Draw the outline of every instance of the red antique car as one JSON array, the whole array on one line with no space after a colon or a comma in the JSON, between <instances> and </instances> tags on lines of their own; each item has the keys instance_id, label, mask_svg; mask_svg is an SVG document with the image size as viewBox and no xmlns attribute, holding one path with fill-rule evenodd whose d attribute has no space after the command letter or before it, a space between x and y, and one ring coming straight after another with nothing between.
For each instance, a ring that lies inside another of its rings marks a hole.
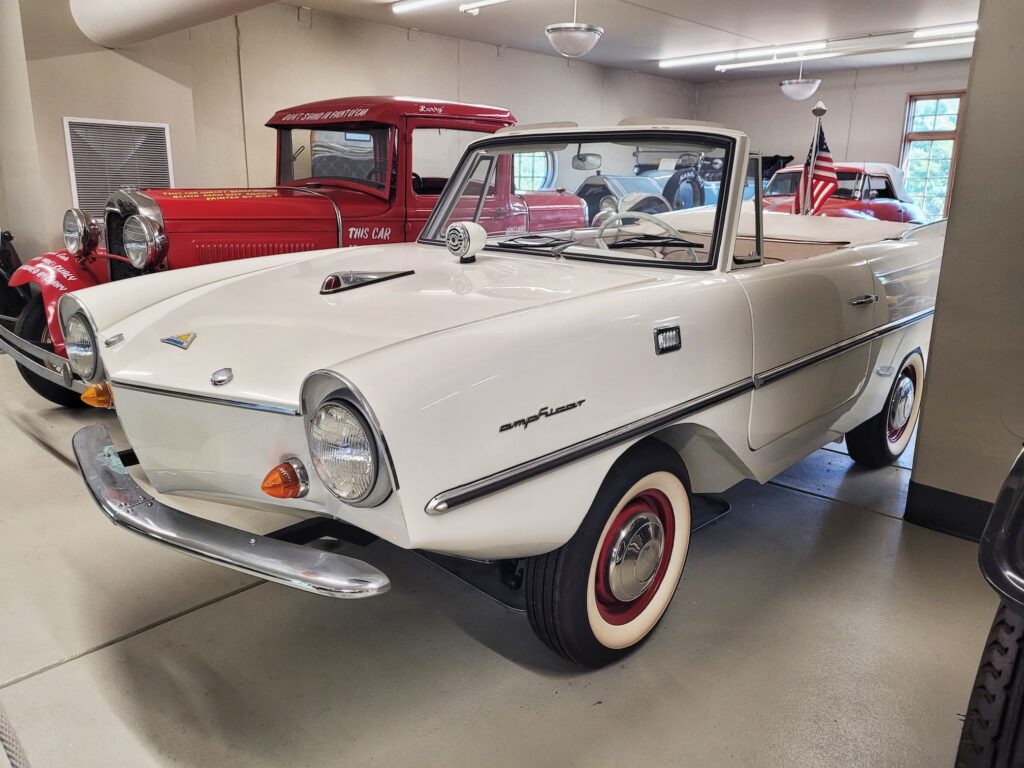
<instances>
[{"instance_id":1,"label":"red antique car","mask_svg":"<svg viewBox=\"0 0 1024 768\"><path fill-rule=\"evenodd\" d=\"M354 97L305 104L278 112L266 124L277 131L276 186L246 189L120 189L108 199L101 219L74 208L65 213L63 224L65 248L30 260L10 277L8 287L38 286L15 323L13 332L0 325L0 346L16 360L23 377L37 393L59 405L76 406L84 384L73 376L66 362L65 342L57 320L56 303L64 293L110 281L167 270L259 256L417 239L466 143L515 123L514 117L504 108L414 98ZM507 158L499 159L489 180L494 192L486 198L491 226L508 232L527 231L530 222L546 221L554 228L586 225L585 202L565 190L523 191L543 186Z\"/></svg>"},{"instance_id":2,"label":"red antique car","mask_svg":"<svg viewBox=\"0 0 1024 768\"><path fill-rule=\"evenodd\" d=\"M895 165L873 162L835 163L839 187L823 205L820 215L855 218L871 218L899 222L923 223L927 220L920 208L911 201L904 188L902 172ZM774 212L791 212L802 169L802 165L792 165L775 172L764 193L764 210Z\"/></svg>"}]
</instances>

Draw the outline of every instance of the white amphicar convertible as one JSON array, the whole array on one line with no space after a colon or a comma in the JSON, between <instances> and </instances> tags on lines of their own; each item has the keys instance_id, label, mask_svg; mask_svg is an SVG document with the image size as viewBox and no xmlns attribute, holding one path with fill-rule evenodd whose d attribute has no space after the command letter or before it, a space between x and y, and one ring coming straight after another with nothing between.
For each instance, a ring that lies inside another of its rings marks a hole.
<instances>
[{"instance_id":1,"label":"white amphicar convertible","mask_svg":"<svg viewBox=\"0 0 1024 768\"><path fill-rule=\"evenodd\" d=\"M914 228L886 222L761 213L760 183L754 201L742 201L748 181L762 176L743 133L707 125L633 123L609 128L547 127L507 129L469 146L418 243L333 250L218 264L86 289L63 297L59 309L71 365L91 386L84 399L115 410L133 451L115 449L105 428L93 425L75 435L74 447L85 481L105 514L119 526L202 559L312 592L344 599L380 595L390 588L389 578L368 563L288 537L259 535L190 515L166 505L166 495L183 495L281 512L283 521L336 521L408 549L495 564L519 592L537 636L559 654L586 666L603 666L631 650L655 628L676 591L689 548L693 494L722 491L747 477L763 482L826 443L846 437L851 457L865 466L886 465L905 450L917 421L945 224ZM574 189L595 173L634 174L640 155L669 169L681 157L721 160L722 180L716 204L685 210L630 210L630 196L602 201L586 229L550 231L543 214L496 190L496 180L513 178L521 189ZM125 469L124 456L134 456L160 498L145 491Z\"/></svg>"}]
</instances>

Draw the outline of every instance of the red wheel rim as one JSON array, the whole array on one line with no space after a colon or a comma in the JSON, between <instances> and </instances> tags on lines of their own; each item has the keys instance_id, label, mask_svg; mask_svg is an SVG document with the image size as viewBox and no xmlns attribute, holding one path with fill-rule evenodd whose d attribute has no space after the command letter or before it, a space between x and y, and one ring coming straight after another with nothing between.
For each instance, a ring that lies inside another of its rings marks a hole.
<instances>
[{"instance_id":1,"label":"red wheel rim","mask_svg":"<svg viewBox=\"0 0 1024 768\"><path fill-rule=\"evenodd\" d=\"M887 439L890 444L895 444L899 442L911 423L917 386L917 370L912 364L908 364L901 372L894 387L887 413Z\"/></svg>"},{"instance_id":2,"label":"red wheel rim","mask_svg":"<svg viewBox=\"0 0 1024 768\"><path fill-rule=\"evenodd\" d=\"M627 502L613 520L600 547L595 578L595 595L598 612L605 621L614 625L623 625L635 619L651 602L659 589L667 571L674 547L675 529L674 514L668 497L661 490L649 489L639 493ZM653 515L660 522L664 532L664 542L657 568L642 594L631 600L622 600L614 594L609 576L614 550L622 532L627 529L636 518L642 515Z\"/></svg>"}]
</instances>

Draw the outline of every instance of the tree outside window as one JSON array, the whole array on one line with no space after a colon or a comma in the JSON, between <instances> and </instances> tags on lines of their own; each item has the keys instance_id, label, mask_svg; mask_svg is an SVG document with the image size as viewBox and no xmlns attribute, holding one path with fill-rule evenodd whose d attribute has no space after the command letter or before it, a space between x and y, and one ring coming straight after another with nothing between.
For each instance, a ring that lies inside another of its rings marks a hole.
<instances>
[{"instance_id":1,"label":"tree outside window","mask_svg":"<svg viewBox=\"0 0 1024 768\"><path fill-rule=\"evenodd\" d=\"M514 157L514 188L518 191L537 191L549 187L554 174L554 165L551 153L544 151L517 153Z\"/></svg>"},{"instance_id":2,"label":"tree outside window","mask_svg":"<svg viewBox=\"0 0 1024 768\"><path fill-rule=\"evenodd\" d=\"M910 95L906 128L904 135L902 163L908 196L921 207L930 222L943 217L948 213L949 193L955 167L957 145L965 92Z\"/></svg>"}]
</instances>

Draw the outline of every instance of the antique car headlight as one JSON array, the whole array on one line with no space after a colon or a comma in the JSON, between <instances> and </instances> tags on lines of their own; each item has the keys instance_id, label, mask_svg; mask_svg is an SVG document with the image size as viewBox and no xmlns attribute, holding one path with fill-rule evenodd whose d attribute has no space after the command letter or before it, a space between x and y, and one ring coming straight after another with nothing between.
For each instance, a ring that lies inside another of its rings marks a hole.
<instances>
[{"instance_id":1,"label":"antique car headlight","mask_svg":"<svg viewBox=\"0 0 1024 768\"><path fill-rule=\"evenodd\" d=\"M159 225L147 217L136 214L126 220L123 230L123 242L126 256L136 269L143 269L154 264L163 254L166 243L166 239Z\"/></svg>"},{"instance_id":2,"label":"antique car headlight","mask_svg":"<svg viewBox=\"0 0 1024 768\"><path fill-rule=\"evenodd\" d=\"M65 248L72 255L76 257L87 255L98 245L100 225L81 210L73 207L65 212L62 223L63 237Z\"/></svg>"},{"instance_id":3,"label":"antique car headlight","mask_svg":"<svg viewBox=\"0 0 1024 768\"><path fill-rule=\"evenodd\" d=\"M340 499L350 503L359 502L367 498L375 488L378 472L378 458L374 437L365 419L349 404L335 400L329 400L320 406L309 423L309 444L315 470L323 483Z\"/></svg>"},{"instance_id":4,"label":"antique car headlight","mask_svg":"<svg viewBox=\"0 0 1024 768\"><path fill-rule=\"evenodd\" d=\"M65 346L69 362L73 371L84 380L89 381L95 376L97 368L97 355L95 338L88 321L81 313L75 313L68 318L63 327Z\"/></svg>"}]
</instances>

